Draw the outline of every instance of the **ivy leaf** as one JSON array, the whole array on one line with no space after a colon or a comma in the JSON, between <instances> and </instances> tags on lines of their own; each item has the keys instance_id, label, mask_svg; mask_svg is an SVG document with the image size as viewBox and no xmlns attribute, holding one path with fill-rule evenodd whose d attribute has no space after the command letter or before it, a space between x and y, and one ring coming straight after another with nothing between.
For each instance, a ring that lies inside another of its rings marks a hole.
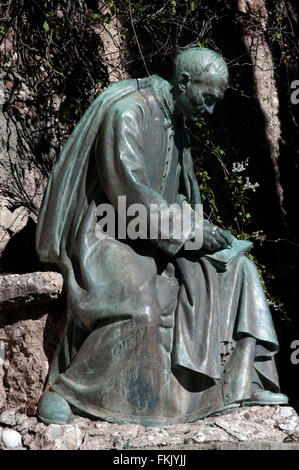
<instances>
[{"instance_id":1,"label":"ivy leaf","mask_svg":"<svg viewBox=\"0 0 299 470\"><path fill-rule=\"evenodd\" d=\"M43 27L46 33L48 33L50 29L50 27L47 21L46 20L43 24Z\"/></svg>"}]
</instances>

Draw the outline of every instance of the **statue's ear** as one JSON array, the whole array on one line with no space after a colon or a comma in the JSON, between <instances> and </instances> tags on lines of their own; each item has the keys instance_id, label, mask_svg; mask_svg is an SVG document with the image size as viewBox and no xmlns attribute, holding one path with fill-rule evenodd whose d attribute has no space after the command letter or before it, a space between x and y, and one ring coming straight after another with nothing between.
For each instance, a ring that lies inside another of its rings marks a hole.
<instances>
[{"instance_id":1,"label":"statue's ear","mask_svg":"<svg viewBox=\"0 0 299 470\"><path fill-rule=\"evenodd\" d=\"M178 85L180 90L183 91L185 90L187 84L190 80L190 74L188 72L183 71L180 75L180 79Z\"/></svg>"}]
</instances>

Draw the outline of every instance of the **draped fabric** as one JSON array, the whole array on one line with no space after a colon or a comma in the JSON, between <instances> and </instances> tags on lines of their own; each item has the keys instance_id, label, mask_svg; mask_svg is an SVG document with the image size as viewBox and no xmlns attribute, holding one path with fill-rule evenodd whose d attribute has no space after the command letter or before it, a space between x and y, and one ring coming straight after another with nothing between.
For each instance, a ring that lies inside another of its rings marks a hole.
<instances>
[{"instance_id":1,"label":"draped fabric","mask_svg":"<svg viewBox=\"0 0 299 470\"><path fill-rule=\"evenodd\" d=\"M126 196L127 204L141 203L148 212L152 203L162 208L178 202L173 218L179 216L185 203L193 210L201 201L192 163L187 133L182 121L172 122L167 100L167 82L156 76L147 79L127 81L112 85L91 106L74 131L52 174L43 203L37 234L37 249L42 260L56 262L63 272L68 295L69 322L65 337L49 375L47 386L61 395L82 413L112 421L155 424L191 421L239 404L250 398L252 378L271 391L280 391L274 357L279 348L268 305L254 264L244 255L237 256L228 272L220 273L198 252L184 250L184 244L194 227L184 232L179 240L170 234L169 239L145 240L95 235L96 207L101 203L109 203L118 211L118 196Z\"/></svg>"}]
</instances>

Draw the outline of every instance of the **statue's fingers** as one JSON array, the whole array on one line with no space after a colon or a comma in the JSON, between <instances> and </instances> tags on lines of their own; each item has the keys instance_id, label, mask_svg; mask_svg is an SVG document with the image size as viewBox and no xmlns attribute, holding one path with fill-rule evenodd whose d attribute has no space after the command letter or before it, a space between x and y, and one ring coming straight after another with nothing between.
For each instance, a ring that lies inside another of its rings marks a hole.
<instances>
[{"instance_id":1,"label":"statue's fingers","mask_svg":"<svg viewBox=\"0 0 299 470\"><path fill-rule=\"evenodd\" d=\"M220 246L221 247L226 246L228 243L227 239L224 237L222 233L217 232L215 238L215 242L219 244Z\"/></svg>"},{"instance_id":2,"label":"statue's fingers","mask_svg":"<svg viewBox=\"0 0 299 470\"><path fill-rule=\"evenodd\" d=\"M231 244L233 240L234 237L233 236L229 230L222 230L221 235L222 233L222 235L226 240L228 244Z\"/></svg>"}]
</instances>

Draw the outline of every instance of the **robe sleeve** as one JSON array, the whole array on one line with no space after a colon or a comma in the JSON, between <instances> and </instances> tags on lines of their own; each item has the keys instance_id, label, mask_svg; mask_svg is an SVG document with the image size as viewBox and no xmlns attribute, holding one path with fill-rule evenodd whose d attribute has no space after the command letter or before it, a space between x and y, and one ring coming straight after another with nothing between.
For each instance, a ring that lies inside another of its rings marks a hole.
<instances>
[{"instance_id":1,"label":"robe sleeve","mask_svg":"<svg viewBox=\"0 0 299 470\"><path fill-rule=\"evenodd\" d=\"M109 201L117 211L119 196L126 196L127 209L132 204L142 204L146 211L147 237L151 242L170 255L174 255L182 248L186 240L194 238L195 225L198 221L198 217L189 204L175 204L171 205L156 191L151 187L146 170L146 165L144 161L144 136L149 122L143 106L133 100L131 105L117 105L110 109L103 122L97 139L96 150L96 156L101 184L104 191ZM150 233L159 234L156 238L150 237Z\"/></svg>"}]
</instances>

